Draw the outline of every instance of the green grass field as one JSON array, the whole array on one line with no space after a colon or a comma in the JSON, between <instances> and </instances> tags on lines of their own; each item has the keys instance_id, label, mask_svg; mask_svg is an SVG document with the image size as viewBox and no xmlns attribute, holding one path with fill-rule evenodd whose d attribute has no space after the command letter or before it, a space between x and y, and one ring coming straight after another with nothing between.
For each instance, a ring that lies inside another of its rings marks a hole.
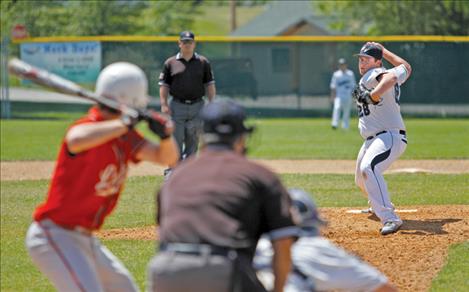
<instances>
[{"instance_id":1,"label":"green grass field","mask_svg":"<svg viewBox=\"0 0 469 292\"><path fill-rule=\"evenodd\" d=\"M36 205L43 201L48 185L48 180L36 181L1 181L1 291L49 291L53 290L48 282L31 263L24 246L24 239L26 231L31 221L31 215ZM394 174L387 176L394 202L399 205L467 204L469 200L468 187L469 175ZM154 194L156 190L162 183L162 177L134 177L129 179L124 193L116 209L106 222L104 228L116 228L146 226L154 224ZM304 188L314 194L318 205L324 207L366 206L367 202L353 184L353 175L300 175L291 174L281 176L287 186ZM123 240L107 240L103 243L114 252L124 263L134 276L143 290L145 282L145 269L147 264L154 252L156 243L151 241ZM436 287L434 291L448 291L443 288L449 285L454 288L464 284L465 278L460 276L454 279L452 271L463 265L459 260L467 249L467 244L460 248L456 246L452 251L451 256L456 262L450 259L449 271L445 270L436 281Z\"/></svg>"},{"instance_id":2,"label":"green grass field","mask_svg":"<svg viewBox=\"0 0 469 292\"><path fill-rule=\"evenodd\" d=\"M358 151L363 141L355 127L348 131L331 131L329 119L314 118L316 119L258 119L250 121L258 127L250 143L250 155L255 158L276 159L355 159ZM68 126L72 123L70 118L75 118L80 115L74 114L65 119L63 115L57 115L63 119L51 120L20 120L2 120L1 125L1 151L0 156L2 161L23 160L54 160L60 143ZM406 119L409 143L406 151L401 159L454 159L469 158L469 119ZM154 136L148 132L144 124L138 126L148 137ZM352 120L352 125L357 125L357 120Z\"/></svg>"},{"instance_id":3,"label":"green grass field","mask_svg":"<svg viewBox=\"0 0 469 292\"><path fill-rule=\"evenodd\" d=\"M35 206L44 200L48 185L48 180L32 181L0 181L1 213L1 291L53 291L52 287L31 263L24 246L24 238ZM354 159L362 142L356 129L347 132L330 130L329 119L257 119L249 121L259 129L251 142L251 157L259 158L324 159ZM61 140L67 127L79 114L53 113L33 113L27 115L35 119L1 120L1 161L28 160L54 160ZM409 145L402 159L469 159L469 119L406 119L409 141ZM469 204L469 175L417 174L391 174L386 177L396 205L426 205ZM126 189L116 209L106 222L104 229L129 227L148 226L154 224L154 193L162 182L162 177L134 177L128 179ZM367 202L354 184L353 175L324 175L290 174L281 176L287 186L303 188L313 193L319 207L339 207L366 206ZM144 289L146 265L155 251L155 242L131 240L105 240L104 244L120 258L135 277L141 289ZM451 246L448 264L433 282L432 291L464 291L468 284L468 242ZM138 126L146 135L151 136L144 125Z\"/></svg>"}]
</instances>

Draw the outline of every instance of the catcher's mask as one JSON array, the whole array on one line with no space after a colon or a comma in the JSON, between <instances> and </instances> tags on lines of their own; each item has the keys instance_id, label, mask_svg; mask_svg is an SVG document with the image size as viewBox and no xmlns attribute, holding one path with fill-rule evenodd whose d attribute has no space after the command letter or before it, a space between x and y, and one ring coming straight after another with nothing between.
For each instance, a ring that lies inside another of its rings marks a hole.
<instances>
[{"instance_id":1,"label":"catcher's mask","mask_svg":"<svg viewBox=\"0 0 469 292\"><path fill-rule=\"evenodd\" d=\"M312 233L315 235L319 234L319 227L328 223L319 216L317 206L312 199L310 194L303 190L294 188L288 190L290 197L292 201L293 216L299 227L301 227L303 232L307 232Z\"/></svg>"},{"instance_id":2,"label":"catcher's mask","mask_svg":"<svg viewBox=\"0 0 469 292\"><path fill-rule=\"evenodd\" d=\"M137 66L133 64L125 62L116 62L105 67L101 72L96 83L96 94L113 99L123 104L136 109L146 109L148 102L148 81L143 71Z\"/></svg>"},{"instance_id":3,"label":"catcher's mask","mask_svg":"<svg viewBox=\"0 0 469 292\"><path fill-rule=\"evenodd\" d=\"M243 134L249 134L254 131L254 127L249 127L245 125L246 116L244 108L231 100L217 100L208 104L201 110L200 115L203 124L202 129L202 139L205 144L221 144L232 145L239 136Z\"/></svg>"}]
</instances>

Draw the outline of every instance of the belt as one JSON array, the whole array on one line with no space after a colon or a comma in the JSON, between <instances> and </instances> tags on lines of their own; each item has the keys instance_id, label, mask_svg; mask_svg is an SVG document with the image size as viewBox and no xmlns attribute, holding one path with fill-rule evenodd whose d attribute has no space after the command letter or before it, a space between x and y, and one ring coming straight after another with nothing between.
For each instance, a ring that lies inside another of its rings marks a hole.
<instances>
[{"instance_id":1,"label":"belt","mask_svg":"<svg viewBox=\"0 0 469 292\"><path fill-rule=\"evenodd\" d=\"M237 253L234 249L226 247L217 246L206 244L179 243L160 243L160 251L194 255L215 255L231 257L235 257Z\"/></svg>"},{"instance_id":2,"label":"belt","mask_svg":"<svg viewBox=\"0 0 469 292\"><path fill-rule=\"evenodd\" d=\"M50 227L54 226L68 230L73 231L75 231L81 233L85 235L90 236L93 234L93 231L90 229L80 226L72 226L56 224L56 223L49 219L44 219L40 221L37 221L40 226Z\"/></svg>"},{"instance_id":3,"label":"belt","mask_svg":"<svg viewBox=\"0 0 469 292\"><path fill-rule=\"evenodd\" d=\"M180 103L187 104L191 105L201 101L202 99L203 98L191 99L184 99L174 98L174 100Z\"/></svg>"},{"instance_id":4,"label":"belt","mask_svg":"<svg viewBox=\"0 0 469 292\"><path fill-rule=\"evenodd\" d=\"M366 140L370 140L378 136L379 135L389 132L385 130L386 131L383 131L379 132L374 135L367 137ZM406 131L402 130L399 130L399 134L404 135L406 135Z\"/></svg>"}]
</instances>

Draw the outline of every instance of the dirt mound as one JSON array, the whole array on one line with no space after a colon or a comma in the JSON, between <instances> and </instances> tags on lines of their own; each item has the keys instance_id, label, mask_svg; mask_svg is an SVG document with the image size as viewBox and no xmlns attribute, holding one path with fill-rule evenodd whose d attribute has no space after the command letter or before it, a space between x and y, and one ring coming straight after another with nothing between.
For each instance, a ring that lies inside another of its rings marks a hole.
<instances>
[{"instance_id":1,"label":"dirt mound","mask_svg":"<svg viewBox=\"0 0 469 292\"><path fill-rule=\"evenodd\" d=\"M321 213L329 222L328 226L324 231L324 236L356 255L375 266L390 278L390 280L398 286L400 291L427 291L431 284L431 280L435 277L445 263L449 245L469 240L469 205L449 205L447 206L400 206L401 209L417 209L417 212L399 213L404 222L402 228L395 234L384 236L379 235L380 222L374 215L366 214L351 214L346 212L349 208L321 208ZM157 238L155 226L140 228L104 230L98 233L98 237L110 239L123 239L156 240Z\"/></svg>"}]
</instances>

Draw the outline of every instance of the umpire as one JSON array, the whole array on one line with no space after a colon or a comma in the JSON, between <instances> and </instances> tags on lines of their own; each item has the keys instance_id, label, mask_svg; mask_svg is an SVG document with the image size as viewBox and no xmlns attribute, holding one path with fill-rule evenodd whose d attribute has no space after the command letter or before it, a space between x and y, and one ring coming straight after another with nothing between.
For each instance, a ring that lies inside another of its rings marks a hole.
<instances>
[{"instance_id":1,"label":"umpire","mask_svg":"<svg viewBox=\"0 0 469 292\"><path fill-rule=\"evenodd\" d=\"M257 278L252 266L252 260L258 239L263 232L268 232L274 247L273 269L275 277L275 291L282 291L286 278L291 266L290 248L299 231L292 220L290 213L290 200L287 192L277 176L270 171L246 158L246 139L253 129L244 126L245 115L242 107L230 101L215 101L204 107L201 112L203 124L201 153L184 161L175 169L170 178L162 187L158 195L157 218L159 225L160 254L154 257L149 264L148 282L150 291L217 291L266 291Z\"/></svg>"},{"instance_id":2,"label":"umpire","mask_svg":"<svg viewBox=\"0 0 469 292\"><path fill-rule=\"evenodd\" d=\"M203 96L206 95L209 101L212 101L216 94L215 83L210 64L207 58L195 52L195 37L193 33L189 31L181 32L178 44L180 50L178 54L169 58L165 61L163 70L159 77L161 112L171 115L176 127L175 128L174 136L178 144L181 155L181 159L189 156L197 152L198 144L198 135L197 131L200 123L198 116L200 109L204 106ZM169 105L168 98L170 94L173 98Z\"/></svg>"}]
</instances>

